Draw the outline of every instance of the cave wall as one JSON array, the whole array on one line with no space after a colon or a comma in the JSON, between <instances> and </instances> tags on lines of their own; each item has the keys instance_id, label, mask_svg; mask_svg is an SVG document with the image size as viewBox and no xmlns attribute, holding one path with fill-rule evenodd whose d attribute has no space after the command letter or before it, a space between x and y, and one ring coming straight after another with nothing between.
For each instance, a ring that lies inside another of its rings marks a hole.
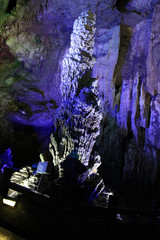
<instances>
[{"instance_id":1,"label":"cave wall","mask_svg":"<svg viewBox=\"0 0 160 240\"><path fill-rule=\"evenodd\" d=\"M101 109L103 117L101 123L101 130L96 142L96 147L101 157L102 164L100 170L105 182L116 186L120 184L124 185L129 182L133 189L137 188L149 190L154 186L158 188L159 184L159 160L160 150L159 126L160 120L159 116L160 108L159 62L160 40L159 20L160 1L156 0L145 1L139 0L123 1L93 1L89 0L80 2L72 1L59 1L17 0L16 7L7 13L8 1L1 0L0 41L0 74L0 140L2 151L10 145L15 149L15 156L20 146L16 144L17 134L17 127L25 134L19 134L19 138L25 142L24 138L27 127L31 128L30 141L37 136L37 154L47 150L50 140L50 135L53 131L53 124L58 108L61 104L63 96L61 94L62 64L70 48L70 39L74 22L86 9L91 9L96 15L96 27L94 49L94 56L96 60L89 77L98 80L98 94L101 104ZM21 156L17 157L21 159L25 151L22 151ZM29 141L29 135L26 140Z\"/></svg>"},{"instance_id":2,"label":"cave wall","mask_svg":"<svg viewBox=\"0 0 160 240\"><path fill-rule=\"evenodd\" d=\"M106 78L104 71L101 71L102 75L100 79L107 79L107 84L110 84L109 93L107 85L104 85L102 92L108 93L105 99L106 103L102 103L104 109L101 134L97 142L106 171L104 174L104 179L106 176L106 181L113 181L119 179L124 185L131 181L130 188L149 191L154 185L158 184L159 172L159 95L158 91L159 73L159 56L158 52L159 46L159 30L157 22L159 22L159 5L156 5L152 12L152 16L137 24L135 26L121 25L119 29L119 54L115 50L112 46L110 58L117 59L115 62L109 61L107 69L109 73ZM103 56L108 53L104 50Z\"/></svg>"}]
</instances>

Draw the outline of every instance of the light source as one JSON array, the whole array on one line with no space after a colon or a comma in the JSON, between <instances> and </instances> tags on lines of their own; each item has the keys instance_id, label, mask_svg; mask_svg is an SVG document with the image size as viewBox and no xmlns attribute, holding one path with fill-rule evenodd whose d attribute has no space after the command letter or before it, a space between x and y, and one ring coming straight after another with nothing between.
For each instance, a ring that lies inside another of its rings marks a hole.
<instances>
[{"instance_id":1,"label":"light source","mask_svg":"<svg viewBox=\"0 0 160 240\"><path fill-rule=\"evenodd\" d=\"M3 204L13 207L15 207L16 201L9 199L3 198Z\"/></svg>"}]
</instances>

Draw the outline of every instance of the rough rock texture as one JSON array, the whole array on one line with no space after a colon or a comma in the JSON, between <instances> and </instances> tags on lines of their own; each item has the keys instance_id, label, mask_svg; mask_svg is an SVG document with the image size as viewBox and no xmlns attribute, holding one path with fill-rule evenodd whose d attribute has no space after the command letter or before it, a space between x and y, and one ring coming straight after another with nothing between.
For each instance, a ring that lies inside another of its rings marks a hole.
<instances>
[{"instance_id":1,"label":"rough rock texture","mask_svg":"<svg viewBox=\"0 0 160 240\"><path fill-rule=\"evenodd\" d=\"M154 9L152 17L140 22L133 27L125 26L127 27L121 26L120 31L120 49L118 58L114 73L111 77L112 92L112 96L107 98L110 107L104 113L104 118L102 125L101 135L98 144L101 155L109 175L105 179L121 179L124 183L130 180L131 184L134 189L143 189L150 190L157 181L159 170L159 99L158 84L159 66L158 48L159 40L159 29L155 22L158 21L159 14L158 13L159 5L156 5ZM112 55L116 58L117 54L112 47ZM119 61L122 58L126 60L121 65ZM113 151L118 153L113 156L112 153ZM125 30L125 35L121 32ZM134 186L137 181L138 185ZM110 175L109 171L113 171Z\"/></svg>"},{"instance_id":2,"label":"rough rock texture","mask_svg":"<svg viewBox=\"0 0 160 240\"><path fill-rule=\"evenodd\" d=\"M30 167L28 166L23 168L18 171L14 172L11 178L11 182L15 183L22 186L33 189L37 189L37 185L38 179L34 174L33 176L33 169Z\"/></svg>"},{"instance_id":3,"label":"rough rock texture","mask_svg":"<svg viewBox=\"0 0 160 240\"><path fill-rule=\"evenodd\" d=\"M12 175L10 181L17 184L30 189L37 190L39 179L39 178L38 174L34 175L33 174L34 171L33 170L30 166L25 166L27 167L24 167L18 171L15 171ZM9 189L8 192L8 196L12 198L16 198L18 196L22 194L18 192L11 189Z\"/></svg>"},{"instance_id":4,"label":"rough rock texture","mask_svg":"<svg viewBox=\"0 0 160 240\"><path fill-rule=\"evenodd\" d=\"M101 101L101 105L103 109L104 112L107 111L111 113L114 105L114 101L115 91L113 80L113 75L118 56L119 45L119 41L120 27L116 26L111 29L102 28L98 28L96 32L95 39L94 54L96 58L96 62L93 68L92 76L98 79L99 85L99 96Z\"/></svg>"},{"instance_id":5,"label":"rough rock texture","mask_svg":"<svg viewBox=\"0 0 160 240\"><path fill-rule=\"evenodd\" d=\"M95 143L102 162L101 173L106 182L117 186L119 183L123 185L128 184L129 188L149 190L155 188L159 189L160 179L159 158L160 154L159 125L160 101L159 70L160 33L159 21L160 0L134 0L130 1L112 0L61 1L45 0L18 0L14 9L8 9L8 0L0 0L0 49L0 135L1 153L10 146L17 162L29 162L29 156L34 155L34 160L42 152L48 151L48 145L51 132L60 127L56 137L52 134L50 147L56 165L65 158L76 145L82 164L89 165L96 136L100 133L93 126L99 126L100 119L102 113L101 129L100 134ZM83 33L85 18L80 22L78 17L89 9L96 14L95 45L91 35L91 40L90 44L78 34ZM55 129L51 129L55 119ZM60 144L55 145L60 136ZM91 125L90 132L85 130ZM78 118L83 114L82 121ZM63 128L66 121L66 129ZM36 153L33 153L36 146ZM83 146L87 142L88 146Z\"/></svg>"},{"instance_id":6,"label":"rough rock texture","mask_svg":"<svg viewBox=\"0 0 160 240\"><path fill-rule=\"evenodd\" d=\"M94 199L96 195L99 195L104 188L103 180L97 175L97 169L100 164L100 157L97 152L94 151L94 146L96 139L100 132L100 122L102 118L100 103L98 96L98 81L90 76L91 71L95 62L93 55L94 40L96 16L90 11L86 11L80 15L74 23L73 32L71 35L71 44L69 50L62 63L61 84L61 92L63 97L61 105L57 111L57 115L55 119L55 130L51 136L50 151L53 157L54 166L59 169L59 177L64 177L65 175L66 167L68 170L68 165L73 165L76 157L81 163L81 168L85 169L81 171L79 168L79 173L76 180L81 183L87 179L94 187L90 198ZM67 164L63 164L67 159L69 155L74 159ZM73 168L68 176L70 179L72 174L75 174L75 169ZM97 177L92 179L91 174L95 174Z\"/></svg>"},{"instance_id":7,"label":"rough rock texture","mask_svg":"<svg viewBox=\"0 0 160 240\"><path fill-rule=\"evenodd\" d=\"M21 128L21 131L25 132L28 125L31 126L33 132L36 132L38 139L38 152L46 151L48 147L49 138L56 109L60 104L62 99L60 90L61 78L61 64L65 54L69 48L70 40L70 35L73 29L73 24L75 20L81 13L87 9L92 9L97 12L97 24L103 25L104 21L108 24L115 21L115 17L117 17L116 23L120 18L118 11L114 11L114 14L110 14L110 8L114 6L114 1L97 1L87 0L86 2L66 1L62 1L44 0L46 1L33 0L29 1L25 0L16 0L12 7L9 0L0 0L0 13L1 17L0 22L0 44L1 49L0 54L1 73L0 81L3 85L0 89L0 93L2 100L0 119L1 125L0 144L3 152L6 147L12 147L16 159L18 159L17 147L15 147L15 140L17 133L17 128ZM106 18L106 14L104 10L110 15L110 18ZM21 153L21 159L24 153ZM12 65L15 61L17 64ZM12 71L7 71L9 69Z\"/></svg>"}]
</instances>

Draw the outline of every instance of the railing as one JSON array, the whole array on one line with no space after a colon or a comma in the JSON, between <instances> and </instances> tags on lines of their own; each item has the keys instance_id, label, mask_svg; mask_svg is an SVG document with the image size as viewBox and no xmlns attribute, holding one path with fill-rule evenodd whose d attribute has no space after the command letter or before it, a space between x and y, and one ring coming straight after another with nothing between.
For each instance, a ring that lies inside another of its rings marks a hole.
<instances>
[{"instance_id":1,"label":"railing","mask_svg":"<svg viewBox=\"0 0 160 240\"><path fill-rule=\"evenodd\" d=\"M99 206L97 207L90 205L86 203L80 202L75 201L65 200L61 197L61 189L59 189L59 194L55 195L55 197L51 197L51 198L47 195L41 193L24 187L14 183L11 183L7 177L5 178L4 178L2 182L3 188L1 191L1 196L7 196L8 189L11 189L21 193L22 195L30 198L34 202L39 202L39 204L44 206L44 208L48 207L48 209L50 208L52 204L56 204L60 206L66 205L72 207L83 209L83 208L88 210L86 211L92 212L90 211L96 212L97 216L99 217L103 216L105 219L105 214L106 214L111 218L113 222L115 221L116 223L116 217L118 214L121 216L122 220L121 222L135 223L154 224L159 224L160 214L160 210L158 207L154 207L154 209L147 209L149 210L141 209L128 209L118 208L114 196L111 196L110 199L108 208ZM54 185L60 187L60 184L56 184Z\"/></svg>"},{"instance_id":2,"label":"railing","mask_svg":"<svg viewBox=\"0 0 160 240\"><path fill-rule=\"evenodd\" d=\"M65 200L61 198L59 194L57 198L51 198L47 195L41 193L13 183L9 182L7 187L18 192L22 193L24 196L29 197L40 203L48 205L51 201L53 203L55 199L56 204L57 203L66 204L73 206L74 205L80 206L86 208L97 208L97 211L104 212L108 213L108 210L113 213L112 216L116 221L116 215L121 215L122 217L122 221L124 220L122 216L126 216L127 220L125 221L132 223L140 223L138 222L144 223L142 222L149 224L157 224L159 223L160 213L160 209L157 208L153 209L135 209L117 208L116 203L114 196L109 198L111 199L110 200L108 208L106 207L100 206L96 207L96 206L81 202ZM139 219L142 218L141 220Z\"/></svg>"},{"instance_id":3,"label":"railing","mask_svg":"<svg viewBox=\"0 0 160 240\"><path fill-rule=\"evenodd\" d=\"M5 224L8 229L17 229L17 232L28 234L32 234L29 237L30 240L33 234L33 239L40 239L39 236L43 235L43 239L46 239L46 228L49 236L53 233L53 225L55 232L56 228L58 233L63 229L71 234L79 232L79 225L82 230L84 227L84 232L88 231L88 235L93 234L99 237L99 233L104 236L107 232L107 239L115 239L116 232L118 232L119 236L124 238L128 240L128 234L125 238L124 235L129 228L133 235L136 231L142 235L142 231L145 231L146 236L153 234L158 236L157 229L159 217L159 212L158 208L146 210L138 209L126 209L118 208L114 197L110 197L109 207L94 206L94 205L81 202L66 200L58 194L56 198L48 196L16 184L6 180L3 183L3 190L0 197L7 197L6 193L11 189L20 193L23 196L17 200L17 205L15 208L11 209L7 206L0 205L0 221L2 225ZM31 224L34 220L39 227L35 230L33 225ZM117 220L117 214L121 214L122 220ZM29 225L24 226L23 221L28 221ZM143 238L135 238L139 240ZM154 236L152 239L156 239ZM125 221L125 216L127 220ZM141 217L142 220L140 224Z\"/></svg>"}]
</instances>

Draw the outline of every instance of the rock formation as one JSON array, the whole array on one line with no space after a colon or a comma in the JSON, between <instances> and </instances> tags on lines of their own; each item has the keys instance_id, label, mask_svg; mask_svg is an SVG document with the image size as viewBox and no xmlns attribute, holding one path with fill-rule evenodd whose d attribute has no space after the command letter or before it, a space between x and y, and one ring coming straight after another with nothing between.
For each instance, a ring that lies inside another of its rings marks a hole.
<instances>
[{"instance_id":1,"label":"rock formation","mask_svg":"<svg viewBox=\"0 0 160 240\"><path fill-rule=\"evenodd\" d=\"M159 111L158 74L159 68L157 68L159 63L158 50L159 34L155 21L158 21L158 13L159 5L156 5L153 12L153 16L151 16L132 27L123 25L119 28L112 28L112 32L114 29L114 35L118 30L120 34L120 41L119 43L120 49L118 54L114 47L111 48L110 58L118 59L112 64L112 70L111 75L105 83L110 84L110 91L105 91L106 97L104 98L103 89L101 91L101 95L106 101L103 106L104 108L104 118L102 126L102 134L99 139L100 150L102 158L107 166L107 169L112 169L112 174L113 179L118 177L122 178L124 182L132 179L133 183L133 188L145 189L149 190L157 180L157 175L159 171L159 119L158 121ZM112 151L117 151L116 155L112 156ZM137 182L139 186L135 186L134 182ZM95 77L98 75L97 71L95 71ZM101 77L103 79L105 75L103 73ZM108 34L112 34L111 29ZM109 44L110 38L107 44Z\"/></svg>"},{"instance_id":2,"label":"rock formation","mask_svg":"<svg viewBox=\"0 0 160 240\"><path fill-rule=\"evenodd\" d=\"M159 124L160 100L159 77L159 62L160 40L159 20L160 0L134 0L130 1L112 0L61 1L45 0L18 0L13 8L9 7L9 0L0 0L1 7L0 12L1 16L0 23L0 117L0 152L3 153L5 149L11 147L14 161L19 165L28 165L29 159L33 156L31 162L38 158L40 152L45 155L50 141L50 151L61 176L61 164L71 152L79 157L79 162L87 168L84 178L89 176L99 166L101 157L102 164L99 169L105 182L115 186L129 184L129 189L150 191L154 189L159 193L160 179L159 159L160 155ZM36 145L36 153L32 154L35 150L34 145Z\"/></svg>"},{"instance_id":3,"label":"rock formation","mask_svg":"<svg viewBox=\"0 0 160 240\"><path fill-rule=\"evenodd\" d=\"M90 179L92 184L91 175L93 174L97 174L97 170L100 164L100 157L96 151L94 151L94 146L96 139L100 132L100 122L102 118L100 103L98 96L98 80L91 77L91 72L95 62L93 55L94 40L96 17L94 13L89 10L81 14L76 20L73 26L73 32L71 35L71 44L68 52L62 62L61 83L62 102L57 112L56 118L54 120L54 131L51 136L50 151L53 157L53 161L59 172L59 177L64 177L67 166L67 164L62 163L66 161L69 155L73 162L75 157L82 164L77 173L77 181L82 183L86 180ZM100 193L105 188L101 178L97 176L96 181L93 181L95 185L95 195ZM74 168L70 170L70 175L75 174L75 170ZM72 168L73 163L68 161L71 166L70 168Z\"/></svg>"}]
</instances>

